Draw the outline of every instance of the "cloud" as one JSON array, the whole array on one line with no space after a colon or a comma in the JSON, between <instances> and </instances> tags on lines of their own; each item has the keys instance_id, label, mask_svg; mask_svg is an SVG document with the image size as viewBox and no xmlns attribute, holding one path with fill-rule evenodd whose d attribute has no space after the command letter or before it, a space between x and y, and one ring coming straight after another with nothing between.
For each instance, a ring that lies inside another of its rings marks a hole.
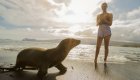
<instances>
[{"instance_id":1,"label":"cloud","mask_svg":"<svg viewBox=\"0 0 140 80\"><path fill-rule=\"evenodd\" d=\"M100 9L98 5L101 3L100 0L96 2L93 0L82 1L80 0L1 0L0 3L0 38L19 38L27 37L38 38L46 38L44 39L51 38L56 38L68 36L81 37L89 37L96 38L97 34L97 28L95 23L96 19L96 15L100 12ZM126 41L140 41L139 35L140 35L139 30L140 32L140 14L139 16L140 10L140 5L139 0L135 0L135 1L131 0L125 1L127 0L121 1L123 0L107 0L109 1L108 5L109 5L108 11L113 13L113 25L111 26L112 32L112 36L111 40L118 40L118 39Z\"/></svg>"},{"instance_id":2,"label":"cloud","mask_svg":"<svg viewBox=\"0 0 140 80\"><path fill-rule=\"evenodd\" d=\"M112 36L113 40L117 41L119 39L121 41L134 41L139 42L140 40L139 36L140 34L138 31L140 30L138 27L132 26L130 27L116 27L112 29ZM118 33L118 31L119 31L119 32Z\"/></svg>"},{"instance_id":3,"label":"cloud","mask_svg":"<svg viewBox=\"0 0 140 80\"><path fill-rule=\"evenodd\" d=\"M32 29L31 28L27 28L26 27L27 31L32 31Z\"/></svg>"},{"instance_id":4,"label":"cloud","mask_svg":"<svg viewBox=\"0 0 140 80\"><path fill-rule=\"evenodd\" d=\"M12 1L6 0L1 0L0 3L0 11L1 11L0 13L1 15L7 23L12 24L18 26L40 26L45 25L44 23L50 22L54 20L52 20L53 18L51 17L55 17L55 13L54 10L57 9L58 6L52 5L46 0L30 0L32 1L26 0L19 1L17 0Z\"/></svg>"},{"instance_id":5,"label":"cloud","mask_svg":"<svg viewBox=\"0 0 140 80\"><path fill-rule=\"evenodd\" d=\"M139 16L140 11L140 7L138 7L138 8L133 10L129 12L128 11L127 17L130 19L136 19L140 18L140 14Z\"/></svg>"},{"instance_id":6,"label":"cloud","mask_svg":"<svg viewBox=\"0 0 140 80\"><path fill-rule=\"evenodd\" d=\"M16 0L12 1L8 0L1 0L0 3L0 18L1 34L0 38L12 38L17 39L21 38L21 39L25 37L44 38L51 38L56 37L56 38L58 37L54 35L58 34L53 32L57 32L57 29L60 28L66 27L69 24L63 23L59 23L55 21L55 19L57 16L55 10L60 9L62 4L56 3L57 4L53 4L49 1L45 0L21 0L23 1ZM15 36L17 35L18 37ZM18 33L15 33L16 32Z\"/></svg>"},{"instance_id":7,"label":"cloud","mask_svg":"<svg viewBox=\"0 0 140 80\"><path fill-rule=\"evenodd\" d=\"M140 40L139 36L140 34L138 31L140 30L140 26L139 28L140 24L140 21L139 23L140 19L140 18L137 19L133 18L129 19L129 17L125 20L123 20L119 21L121 20L115 21L114 22L114 23L111 28L112 28L112 35L113 33L112 38L113 40L117 40L120 39L118 40L129 41L135 41L139 42Z\"/></svg>"},{"instance_id":8,"label":"cloud","mask_svg":"<svg viewBox=\"0 0 140 80\"><path fill-rule=\"evenodd\" d=\"M83 37L92 37L97 35L93 35L93 30L91 29L87 29L87 30L76 32L75 35Z\"/></svg>"},{"instance_id":9,"label":"cloud","mask_svg":"<svg viewBox=\"0 0 140 80\"><path fill-rule=\"evenodd\" d=\"M39 29L33 28L22 28L10 29L6 29L2 27L0 27L0 39L9 39L20 40L24 38L28 38L43 39L53 39L62 38L60 36L56 36L52 34L50 33L52 32L44 31L40 30L43 28Z\"/></svg>"},{"instance_id":10,"label":"cloud","mask_svg":"<svg viewBox=\"0 0 140 80\"><path fill-rule=\"evenodd\" d=\"M63 3L67 6L69 6L71 2L71 0L53 0L54 2L59 3Z\"/></svg>"}]
</instances>

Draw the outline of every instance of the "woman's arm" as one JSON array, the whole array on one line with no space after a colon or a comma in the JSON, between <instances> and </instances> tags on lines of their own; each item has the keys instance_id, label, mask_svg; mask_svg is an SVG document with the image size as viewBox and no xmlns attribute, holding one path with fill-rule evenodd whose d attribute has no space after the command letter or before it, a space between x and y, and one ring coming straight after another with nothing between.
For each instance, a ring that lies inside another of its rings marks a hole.
<instances>
[{"instance_id":1,"label":"woman's arm","mask_svg":"<svg viewBox=\"0 0 140 80\"><path fill-rule=\"evenodd\" d=\"M96 22L96 26L98 26L100 22L100 15L97 15Z\"/></svg>"},{"instance_id":2,"label":"woman's arm","mask_svg":"<svg viewBox=\"0 0 140 80\"><path fill-rule=\"evenodd\" d=\"M112 24L113 18L113 14L112 13L108 13L108 17L107 15L108 18L104 20L105 22L105 23L109 24L110 27Z\"/></svg>"}]
</instances>

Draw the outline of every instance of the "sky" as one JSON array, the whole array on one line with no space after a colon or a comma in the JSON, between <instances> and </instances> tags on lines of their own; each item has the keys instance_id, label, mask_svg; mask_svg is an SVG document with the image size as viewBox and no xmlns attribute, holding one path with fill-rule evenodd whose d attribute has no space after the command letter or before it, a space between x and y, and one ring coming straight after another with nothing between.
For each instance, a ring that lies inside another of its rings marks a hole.
<instances>
[{"instance_id":1,"label":"sky","mask_svg":"<svg viewBox=\"0 0 140 80\"><path fill-rule=\"evenodd\" d=\"M24 38L46 39L55 39L68 37L79 38L91 38L96 39L97 35L97 32L98 28L95 23L97 14L101 13L101 9L100 6L102 2L107 2L108 4L108 12L113 13L113 24L111 27L112 33L111 40L116 41L127 41L140 42L140 14L139 16L140 10L140 5L139 0L0 0L0 39L11 39L20 40Z\"/></svg>"}]
</instances>

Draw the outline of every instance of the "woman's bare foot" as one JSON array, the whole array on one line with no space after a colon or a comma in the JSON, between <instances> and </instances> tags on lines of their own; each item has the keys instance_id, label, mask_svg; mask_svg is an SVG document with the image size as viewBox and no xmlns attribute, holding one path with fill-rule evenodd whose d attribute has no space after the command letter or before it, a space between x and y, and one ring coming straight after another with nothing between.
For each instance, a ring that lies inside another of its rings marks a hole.
<instances>
[{"instance_id":1,"label":"woman's bare foot","mask_svg":"<svg viewBox=\"0 0 140 80\"><path fill-rule=\"evenodd\" d=\"M104 58L104 63L108 62L106 61L108 60Z\"/></svg>"},{"instance_id":2,"label":"woman's bare foot","mask_svg":"<svg viewBox=\"0 0 140 80\"><path fill-rule=\"evenodd\" d=\"M97 63L97 60L95 58L94 63Z\"/></svg>"}]
</instances>

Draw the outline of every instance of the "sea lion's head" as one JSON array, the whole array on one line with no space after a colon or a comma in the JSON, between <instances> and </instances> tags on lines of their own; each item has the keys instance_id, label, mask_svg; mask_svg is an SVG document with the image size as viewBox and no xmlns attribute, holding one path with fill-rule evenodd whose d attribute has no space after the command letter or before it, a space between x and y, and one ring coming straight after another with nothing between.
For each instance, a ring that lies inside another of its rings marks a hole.
<instances>
[{"instance_id":1,"label":"sea lion's head","mask_svg":"<svg viewBox=\"0 0 140 80\"><path fill-rule=\"evenodd\" d=\"M67 38L65 39L60 42L60 46L62 46L70 50L71 49L80 44L81 41L73 38Z\"/></svg>"}]
</instances>

